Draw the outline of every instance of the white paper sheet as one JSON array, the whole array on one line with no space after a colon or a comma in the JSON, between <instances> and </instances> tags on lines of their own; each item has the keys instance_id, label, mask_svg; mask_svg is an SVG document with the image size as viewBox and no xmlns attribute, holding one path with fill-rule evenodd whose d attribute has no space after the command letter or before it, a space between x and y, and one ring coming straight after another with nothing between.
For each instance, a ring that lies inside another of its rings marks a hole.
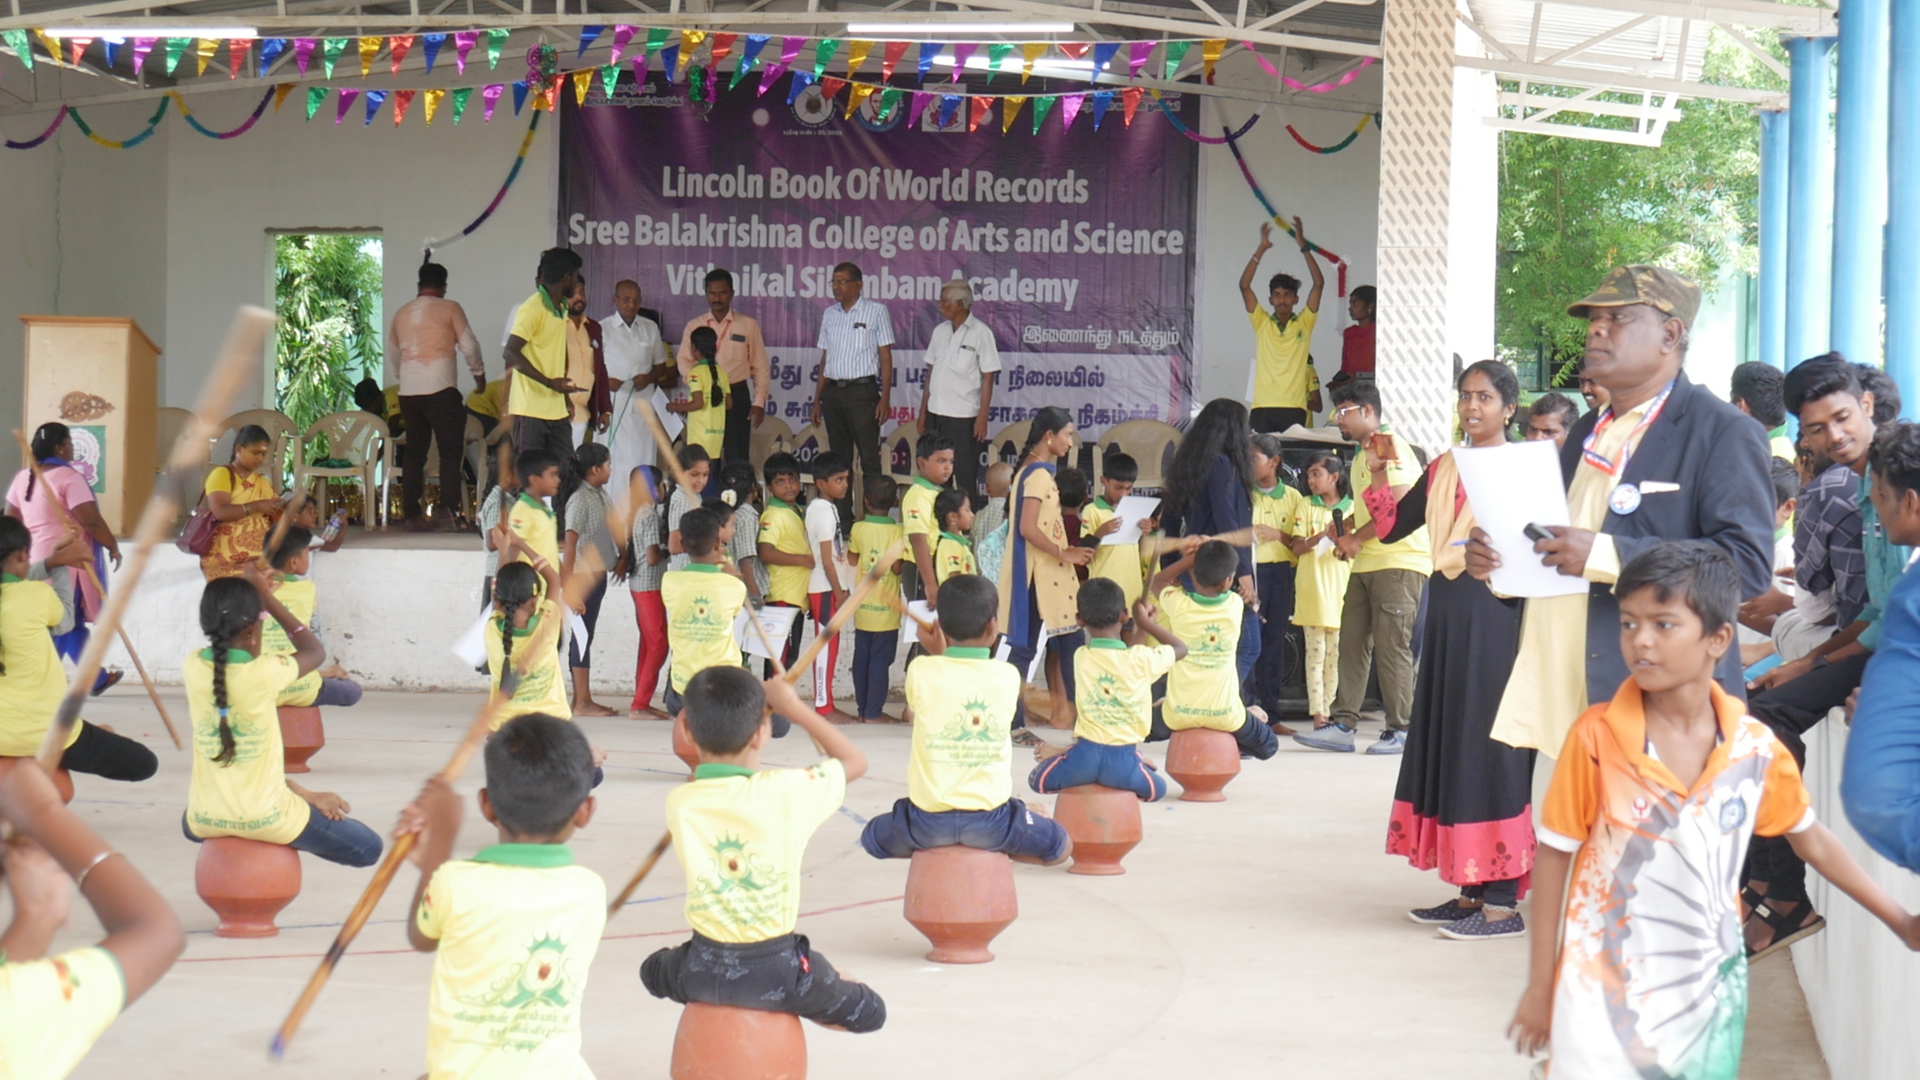
<instances>
[{"instance_id":1,"label":"white paper sheet","mask_svg":"<svg viewBox=\"0 0 1920 1080\"><path fill-rule=\"evenodd\" d=\"M1512 597L1542 597L1574 595L1588 591L1585 579L1565 576L1543 564L1523 530L1529 524L1566 526L1570 521L1558 451L1550 442L1524 442L1484 448L1456 448L1452 452L1477 525L1488 534L1490 544L1501 557L1501 566L1493 572L1489 585L1498 593Z\"/></svg>"},{"instance_id":2,"label":"white paper sheet","mask_svg":"<svg viewBox=\"0 0 1920 1080\"><path fill-rule=\"evenodd\" d=\"M768 638L776 648L781 648L790 632L794 618L801 614L799 608L768 605L758 609L744 607L736 618L733 629L736 638L747 653L769 659L776 659L768 654L760 636L752 632L745 621L751 617L757 617Z\"/></svg>"},{"instance_id":3,"label":"white paper sheet","mask_svg":"<svg viewBox=\"0 0 1920 1080\"><path fill-rule=\"evenodd\" d=\"M666 407L670 399L663 389L656 385L651 388L650 401L670 440L677 438L686 425L680 414L669 411Z\"/></svg>"},{"instance_id":4,"label":"white paper sheet","mask_svg":"<svg viewBox=\"0 0 1920 1080\"><path fill-rule=\"evenodd\" d=\"M906 608L910 616L918 621L930 624L937 624L937 613L923 600L915 600L907 603Z\"/></svg>"},{"instance_id":5,"label":"white paper sheet","mask_svg":"<svg viewBox=\"0 0 1920 1080\"><path fill-rule=\"evenodd\" d=\"M1151 517L1161 500L1156 497L1128 495L1124 497L1115 509L1115 517L1124 521L1119 529L1101 539L1101 545L1138 545L1142 535L1142 525Z\"/></svg>"},{"instance_id":6,"label":"white paper sheet","mask_svg":"<svg viewBox=\"0 0 1920 1080\"><path fill-rule=\"evenodd\" d=\"M488 663L488 656L485 644L484 634L492 614L491 605L487 605L480 614L473 625L458 638L451 646L451 651L467 666L475 668L485 668Z\"/></svg>"}]
</instances>

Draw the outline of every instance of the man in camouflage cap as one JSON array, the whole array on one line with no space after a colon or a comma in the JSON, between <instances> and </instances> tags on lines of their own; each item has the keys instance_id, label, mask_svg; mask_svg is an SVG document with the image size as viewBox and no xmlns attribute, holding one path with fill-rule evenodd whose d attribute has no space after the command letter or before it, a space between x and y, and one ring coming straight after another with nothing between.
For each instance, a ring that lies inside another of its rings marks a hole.
<instances>
[{"instance_id":1,"label":"man in camouflage cap","mask_svg":"<svg viewBox=\"0 0 1920 1080\"><path fill-rule=\"evenodd\" d=\"M1703 539L1727 551L1739 572L1744 600L1759 596L1771 586L1774 506L1764 433L1739 411L1690 381L1683 372L1690 327L1701 302L1699 287L1679 273L1649 265L1615 267L1592 294L1569 306L1569 314L1588 323L1582 371L1610 394L1610 403L1573 425L1560 456L1572 526L1545 526L1554 535L1528 550L1496 552L1478 529L1468 547L1468 571L1484 581L1501 559L1534 559L1592 584L1584 595L1530 599L1524 617L1520 650L1492 733L1497 740L1557 755L1574 720L1590 703L1609 700L1629 676L1619 646L1618 605L1611 588L1624 564L1661 541ZM1744 697L1738 650L1729 650L1716 675L1726 692Z\"/></svg>"}]
</instances>

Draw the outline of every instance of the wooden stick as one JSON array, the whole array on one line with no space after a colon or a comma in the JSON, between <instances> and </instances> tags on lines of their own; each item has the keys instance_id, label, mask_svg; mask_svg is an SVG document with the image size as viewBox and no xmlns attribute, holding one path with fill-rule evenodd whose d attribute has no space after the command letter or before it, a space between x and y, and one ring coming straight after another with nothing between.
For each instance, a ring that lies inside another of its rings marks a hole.
<instances>
[{"instance_id":1,"label":"wooden stick","mask_svg":"<svg viewBox=\"0 0 1920 1080\"><path fill-rule=\"evenodd\" d=\"M898 559L904 548L904 541L896 540L882 555L871 570L864 576L825 628L820 631L784 676L790 684L796 681L799 673L810 668L814 660L830 641L836 638L870 591L876 586L884 575L883 570Z\"/></svg>"},{"instance_id":2,"label":"wooden stick","mask_svg":"<svg viewBox=\"0 0 1920 1080\"><path fill-rule=\"evenodd\" d=\"M44 471L33 454L27 437L21 429L15 429L14 434L21 447L24 459L36 482L66 522L68 527L83 538L86 533L66 503L48 483ZM184 744L124 627L116 627L119 636L176 749L184 751ZM107 590L93 562L89 560L84 565L100 597L104 600ZM81 605L80 599L76 594L75 601L76 612Z\"/></svg>"},{"instance_id":3,"label":"wooden stick","mask_svg":"<svg viewBox=\"0 0 1920 1080\"><path fill-rule=\"evenodd\" d=\"M661 837L635 874L609 905L607 915L609 919L621 909L667 851L671 843L671 832L666 832Z\"/></svg>"},{"instance_id":4,"label":"wooden stick","mask_svg":"<svg viewBox=\"0 0 1920 1080\"><path fill-rule=\"evenodd\" d=\"M1209 541L1217 540L1235 547L1244 547L1256 542L1253 528L1246 528L1207 537ZM1168 537L1162 536L1152 547L1155 556L1178 550L1189 537Z\"/></svg>"},{"instance_id":5,"label":"wooden stick","mask_svg":"<svg viewBox=\"0 0 1920 1080\"><path fill-rule=\"evenodd\" d=\"M133 532L133 552L124 560L116 589L107 599L69 683L68 690L35 757L50 774L56 768L109 645L117 633L158 542L168 530L178 509L170 482L154 492ZM204 458L206 445L217 433L241 385L260 362L262 347L276 317L263 309L242 306L196 404L192 422L182 428L169 459L169 477L179 477Z\"/></svg>"}]
</instances>

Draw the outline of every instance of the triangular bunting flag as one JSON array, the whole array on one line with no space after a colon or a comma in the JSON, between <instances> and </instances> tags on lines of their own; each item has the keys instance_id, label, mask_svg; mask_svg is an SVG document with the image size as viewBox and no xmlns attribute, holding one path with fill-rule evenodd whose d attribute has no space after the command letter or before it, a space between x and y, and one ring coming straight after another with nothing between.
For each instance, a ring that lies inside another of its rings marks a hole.
<instances>
[{"instance_id":1,"label":"triangular bunting flag","mask_svg":"<svg viewBox=\"0 0 1920 1080\"><path fill-rule=\"evenodd\" d=\"M57 67L62 64L61 56L62 52L58 39L51 37L43 30L33 30L34 35L38 38Z\"/></svg>"},{"instance_id":2,"label":"triangular bunting flag","mask_svg":"<svg viewBox=\"0 0 1920 1080\"><path fill-rule=\"evenodd\" d=\"M618 25L615 29L611 55L609 63L618 66L625 50L636 31L635 27L627 25Z\"/></svg>"},{"instance_id":3,"label":"triangular bunting flag","mask_svg":"<svg viewBox=\"0 0 1920 1080\"><path fill-rule=\"evenodd\" d=\"M415 40L415 35L396 35L388 39L391 62L391 73L398 75L404 58L410 50Z\"/></svg>"},{"instance_id":4,"label":"triangular bunting flag","mask_svg":"<svg viewBox=\"0 0 1920 1080\"><path fill-rule=\"evenodd\" d=\"M852 87L843 119L850 119L854 113L873 92L875 88L872 84L855 83Z\"/></svg>"},{"instance_id":5,"label":"triangular bunting flag","mask_svg":"<svg viewBox=\"0 0 1920 1080\"><path fill-rule=\"evenodd\" d=\"M165 74L171 76L175 70L187 46L193 43L191 38L180 38L170 37L165 40L164 50L165 54Z\"/></svg>"},{"instance_id":6,"label":"triangular bunting flag","mask_svg":"<svg viewBox=\"0 0 1920 1080\"><path fill-rule=\"evenodd\" d=\"M504 46L508 39L510 30L502 28L487 30L487 52L489 64L489 70L493 70L499 61Z\"/></svg>"},{"instance_id":7,"label":"triangular bunting flag","mask_svg":"<svg viewBox=\"0 0 1920 1080\"><path fill-rule=\"evenodd\" d=\"M504 84L492 84L482 88L483 110L483 122L490 122L494 113L495 106L505 89ZM463 90L455 90L455 123L458 123L467 101Z\"/></svg>"},{"instance_id":8,"label":"triangular bunting flag","mask_svg":"<svg viewBox=\"0 0 1920 1080\"><path fill-rule=\"evenodd\" d=\"M1086 95L1082 94L1063 95L1061 104L1063 120L1063 129L1070 129L1084 104Z\"/></svg>"},{"instance_id":9,"label":"triangular bunting flag","mask_svg":"<svg viewBox=\"0 0 1920 1080\"><path fill-rule=\"evenodd\" d=\"M444 33L425 34L422 41L424 65L426 73L430 74L433 68L438 54L446 42L448 35Z\"/></svg>"},{"instance_id":10,"label":"triangular bunting flag","mask_svg":"<svg viewBox=\"0 0 1920 1080\"><path fill-rule=\"evenodd\" d=\"M787 99L787 103L790 107L808 86L817 81L813 76L805 72L795 70L790 83Z\"/></svg>"},{"instance_id":11,"label":"triangular bunting flag","mask_svg":"<svg viewBox=\"0 0 1920 1080\"><path fill-rule=\"evenodd\" d=\"M735 69L728 87L729 90L733 89L758 62L758 58L770 39L770 35L755 35L751 34L746 37L743 54Z\"/></svg>"},{"instance_id":12,"label":"triangular bunting flag","mask_svg":"<svg viewBox=\"0 0 1920 1080\"><path fill-rule=\"evenodd\" d=\"M352 103L359 97L361 91L353 88L342 88L339 93L336 114L336 125L340 124L351 107Z\"/></svg>"},{"instance_id":13,"label":"triangular bunting flag","mask_svg":"<svg viewBox=\"0 0 1920 1080\"><path fill-rule=\"evenodd\" d=\"M102 39L105 59L105 66L110 70L115 67L117 56L117 47L125 40L108 37Z\"/></svg>"},{"instance_id":14,"label":"triangular bunting flag","mask_svg":"<svg viewBox=\"0 0 1920 1080\"><path fill-rule=\"evenodd\" d=\"M512 84L514 114L516 118L521 112L529 91L528 83L523 79ZM489 110L489 119L492 117Z\"/></svg>"},{"instance_id":15,"label":"triangular bunting flag","mask_svg":"<svg viewBox=\"0 0 1920 1080\"><path fill-rule=\"evenodd\" d=\"M644 57L649 60L657 52L661 50L666 40L668 32L665 28L650 28L644 44Z\"/></svg>"},{"instance_id":16,"label":"triangular bunting flag","mask_svg":"<svg viewBox=\"0 0 1920 1080\"><path fill-rule=\"evenodd\" d=\"M932 65L943 46L938 42L924 42L919 44L918 61L918 75L923 83L929 76Z\"/></svg>"},{"instance_id":17,"label":"triangular bunting flag","mask_svg":"<svg viewBox=\"0 0 1920 1080\"><path fill-rule=\"evenodd\" d=\"M1092 76L1096 77L1104 73L1119 49L1119 43L1114 42L1096 44L1092 51Z\"/></svg>"},{"instance_id":18,"label":"triangular bunting flag","mask_svg":"<svg viewBox=\"0 0 1920 1080\"><path fill-rule=\"evenodd\" d=\"M430 127L441 104L447 93L445 89L435 89L424 91L424 118L426 126Z\"/></svg>"},{"instance_id":19,"label":"triangular bunting flag","mask_svg":"<svg viewBox=\"0 0 1920 1080\"><path fill-rule=\"evenodd\" d=\"M899 61L903 56L909 43L904 41L890 41L883 44L883 55L881 72L883 82L890 81Z\"/></svg>"},{"instance_id":20,"label":"triangular bunting flag","mask_svg":"<svg viewBox=\"0 0 1920 1080\"><path fill-rule=\"evenodd\" d=\"M544 99L548 108L557 114L560 107L566 75L562 73L555 73L544 93Z\"/></svg>"},{"instance_id":21,"label":"triangular bunting flag","mask_svg":"<svg viewBox=\"0 0 1920 1080\"><path fill-rule=\"evenodd\" d=\"M585 51L591 46L604 31L605 27L600 24L580 27L579 45L576 58L583 56Z\"/></svg>"},{"instance_id":22,"label":"triangular bunting flag","mask_svg":"<svg viewBox=\"0 0 1920 1080\"><path fill-rule=\"evenodd\" d=\"M251 39L229 39L229 79L236 79L239 72L245 68L247 55L253 43Z\"/></svg>"},{"instance_id":23,"label":"triangular bunting flag","mask_svg":"<svg viewBox=\"0 0 1920 1080\"><path fill-rule=\"evenodd\" d=\"M679 54L683 59L684 64L690 69L695 63L696 59L695 55L707 35L706 31L686 30L681 32L679 40Z\"/></svg>"},{"instance_id":24,"label":"triangular bunting flag","mask_svg":"<svg viewBox=\"0 0 1920 1080\"><path fill-rule=\"evenodd\" d=\"M957 43L953 46L952 61L952 77L957 81L961 75L968 61L978 51L978 43Z\"/></svg>"},{"instance_id":25,"label":"triangular bunting flag","mask_svg":"<svg viewBox=\"0 0 1920 1080\"><path fill-rule=\"evenodd\" d=\"M990 83L999 72L1002 63L1013 51L1015 46L1010 43L995 43L988 46L987 82Z\"/></svg>"},{"instance_id":26,"label":"triangular bunting flag","mask_svg":"<svg viewBox=\"0 0 1920 1080\"><path fill-rule=\"evenodd\" d=\"M66 39L70 50L71 64L75 67L79 66L81 58L94 39L90 37L72 37Z\"/></svg>"},{"instance_id":27,"label":"triangular bunting flag","mask_svg":"<svg viewBox=\"0 0 1920 1080\"><path fill-rule=\"evenodd\" d=\"M733 46L739 37L738 33L714 33L709 54L708 66L711 71L717 73L722 61L731 54Z\"/></svg>"},{"instance_id":28,"label":"triangular bunting flag","mask_svg":"<svg viewBox=\"0 0 1920 1080\"><path fill-rule=\"evenodd\" d=\"M270 38L262 41L257 60L259 77L265 78L272 66L283 54L288 43L287 39L279 38Z\"/></svg>"},{"instance_id":29,"label":"triangular bunting flag","mask_svg":"<svg viewBox=\"0 0 1920 1080\"><path fill-rule=\"evenodd\" d=\"M364 93L365 111L365 118L362 126L369 126L388 96L388 90L369 90Z\"/></svg>"},{"instance_id":30,"label":"triangular bunting flag","mask_svg":"<svg viewBox=\"0 0 1920 1080\"><path fill-rule=\"evenodd\" d=\"M1002 130L1003 134L1008 132L1013 121L1029 98L1022 96L1008 96L1002 99Z\"/></svg>"},{"instance_id":31,"label":"triangular bunting flag","mask_svg":"<svg viewBox=\"0 0 1920 1080\"><path fill-rule=\"evenodd\" d=\"M1165 46L1163 59L1165 80L1174 80L1181 64L1192 45L1192 41L1168 41Z\"/></svg>"},{"instance_id":32,"label":"triangular bunting flag","mask_svg":"<svg viewBox=\"0 0 1920 1080\"><path fill-rule=\"evenodd\" d=\"M1137 87L1130 87L1122 90L1123 110L1123 117L1125 126L1130 127L1139 106L1143 92L1143 88Z\"/></svg>"},{"instance_id":33,"label":"triangular bunting flag","mask_svg":"<svg viewBox=\"0 0 1920 1080\"><path fill-rule=\"evenodd\" d=\"M1208 78L1212 76L1216 64L1222 55L1226 44L1223 39L1209 39L1202 42L1203 58L1203 77Z\"/></svg>"},{"instance_id":34,"label":"triangular bunting flag","mask_svg":"<svg viewBox=\"0 0 1920 1080\"><path fill-rule=\"evenodd\" d=\"M615 88L618 82L620 69L617 64L611 63L602 67L600 71L604 99L610 102L613 98Z\"/></svg>"},{"instance_id":35,"label":"triangular bunting flag","mask_svg":"<svg viewBox=\"0 0 1920 1080\"><path fill-rule=\"evenodd\" d=\"M899 88L888 87L882 91L876 111L876 121L883 123L893 115L903 92Z\"/></svg>"},{"instance_id":36,"label":"triangular bunting flag","mask_svg":"<svg viewBox=\"0 0 1920 1080\"><path fill-rule=\"evenodd\" d=\"M583 105L588 94L595 71L590 68L583 68L573 73L573 80L576 105Z\"/></svg>"},{"instance_id":37,"label":"triangular bunting flag","mask_svg":"<svg viewBox=\"0 0 1920 1080\"><path fill-rule=\"evenodd\" d=\"M963 100L962 96L950 94L941 95L941 106L937 118L937 126L944 130L950 126Z\"/></svg>"},{"instance_id":38,"label":"triangular bunting flag","mask_svg":"<svg viewBox=\"0 0 1920 1080\"><path fill-rule=\"evenodd\" d=\"M1057 48L1066 56L1071 59L1077 61L1084 59L1092 47L1091 43L1085 42L1065 42L1056 44Z\"/></svg>"},{"instance_id":39,"label":"triangular bunting flag","mask_svg":"<svg viewBox=\"0 0 1920 1080\"><path fill-rule=\"evenodd\" d=\"M458 74L464 74L464 69L467 58L477 40L478 34L473 31L460 31L453 35L455 44L456 58L456 70Z\"/></svg>"},{"instance_id":40,"label":"triangular bunting flag","mask_svg":"<svg viewBox=\"0 0 1920 1080\"><path fill-rule=\"evenodd\" d=\"M996 98L989 96L975 96L970 99L971 103L967 129L969 133L975 131L984 117L991 109Z\"/></svg>"},{"instance_id":41,"label":"triangular bunting flag","mask_svg":"<svg viewBox=\"0 0 1920 1080\"><path fill-rule=\"evenodd\" d=\"M394 113L394 125L399 127L416 94L416 90L409 89L394 91L394 97L395 106Z\"/></svg>"},{"instance_id":42,"label":"triangular bunting flag","mask_svg":"<svg viewBox=\"0 0 1920 1080\"><path fill-rule=\"evenodd\" d=\"M1044 55L1050 45L1045 42L1029 42L1021 46L1023 61L1021 80L1024 85L1030 78L1035 61Z\"/></svg>"},{"instance_id":43,"label":"triangular bunting flag","mask_svg":"<svg viewBox=\"0 0 1920 1080\"><path fill-rule=\"evenodd\" d=\"M323 70L326 78L331 79L338 59L342 56L349 40L345 38L329 38L322 41L322 50Z\"/></svg>"},{"instance_id":44,"label":"triangular bunting flag","mask_svg":"<svg viewBox=\"0 0 1920 1080\"><path fill-rule=\"evenodd\" d=\"M1137 77L1141 69L1149 59L1155 43L1150 41L1131 42L1128 62L1129 66L1128 77L1133 78Z\"/></svg>"},{"instance_id":45,"label":"triangular bunting flag","mask_svg":"<svg viewBox=\"0 0 1920 1080\"><path fill-rule=\"evenodd\" d=\"M827 38L821 40L816 47L813 75L817 78L822 77L828 64L838 49L839 43L837 39Z\"/></svg>"},{"instance_id":46,"label":"triangular bunting flag","mask_svg":"<svg viewBox=\"0 0 1920 1080\"><path fill-rule=\"evenodd\" d=\"M133 57L132 70L137 74L141 72L146 61L158 39L153 37L135 37L133 41ZM26 39L22 31L21 40L23 48Z\"/></svg>"},{"instance_id":47,"label":"triangular bunting flag","mask_svg":"<svg viewBox=\"0 0 1920 1080\"><path fill-rule=\"evenodd\" d=\"M294 53L295 65L300 75L305 76L307 72L314 50L318 43L316 39L308 38L295 39L294 46Z\"/></svg>"},{"instance_id":48,"label":"triangular bunting flag","mask_svg":"<svg viewBox=\"0 0 1920 1080\"><path fill-rule=\"evenodd\" d=\"M29 72L33 71L35 62L29 38L25 29L14 29L0 32L0 40L4 40ZM152 39L148 39L150 48Z\"/></svg>"},{"instance_id":49,"label":"triangular bunting flag","mask_svg":"<svg viewBox=\"0 0 1920 1080\"><path fill-rule=\"evenodd\" d=\"M908 119L908 128L914 129L919 127L923 113L935 95L920 91L914 91L912 95Z\"/></svg>"},{"instance_id":50,"label":"triangular bunting flag","mask_svg":"<svg viewBox=\"0 0 1920 1080\"><path fill-rule=\"evenodd\" d=\"M681 50L679 44L663 47L660 54L666 81L669 85L675 83L678 67L678 60Z\"/></svg>"},{"instance_id":51,"label":"triangular bunting flag","mask_svg":"<svg viewBox=\"0 0 1920 1080\"><path fill-rule=\"evenodd\" d=\"M1032 118L1032 133L1038 135L1043 121L1058 98L1053 95L1035 97Z\"/></svg>"},{"instance_id":52,"label":"triangular bunting flag","mask_svg":"<svg viewBox=\"0 0 1920 1080\"><path fill-rule=\"evenodd\" d=\"M281 108L286 98L294 88L294 83L281 83L275 87L273 103L273 110L276 114Z\"/></svg>"},{"instance_id":53,"label":"triangular bunting flag","mask_svg":"<svg viewBox=\"0 0 1920 1080\"><path fill-rule=\"evenodd\" d=\"M847 74L850 80L857 75L859 69L867 59L874 43L872 41L854 40L849 45Z\"/></svg>"},{"instance_id":54,"label":"triangular bunting flag","mask_svg":"<svg viewBox=\"0 0 1920 1080\"><path fill-rule=\"evenodd\" d=\"M329 89L324 86L314 86L307 89L306 106L306 119L310 122L325 99Z\"/></svg>"},{"instance_id":55,"label":"triangular bunting flag","mask_svg":"<svg viewBox=\"0 0 1920 1080\"><path fill-rule=\"evenodd\" d=\"M363 78L369 75L374 60L377 56L382 43L382 38L363 36L358 39L358 53L360 61L361 74Z\"/></svg>"},{"instance_id":56,"label":"triangular bunting flag","mask_svg":"<svg viewBox=\"0 0 1920 1080\"><path fill-rule=\"evenodd\" d=\"M1100 91L1092 95L1092 114L1094 131L1097 131L1104 116L1111 107L1113 95L1111 91Z\"/></svg>"},{"instance_id":57,"label":"triangular bunting flag","mask_svg":"<svg viewBox=\"0 0 1920 1080\"><path fill-rule=\"evenodd\" d=\"M197 64L196 75L203 75L209 63L216 53L219 42L211 39L199 39L196 43L195 53Z\"/></svg>"},{"instance_id":58,"label":"triangular bunting flag","mask_svg":"<svg viewBox=\"0 0 1920 1080\"><path fill-rule=\"evenodd\" d=\"M756 92L757 96L763 96L788 68L788 64L778 61L763 66L761 79Z\"/></svg>"},{"instance_id":59,"label":"triangular bunting flag","mask_svg":"<svg viewBox=\"0 0 1920 1080\"><path fill-rule=\"evenodd\" d=\"M840 90L846 86L846 80L831 76L822 78L820 82L823 99L829 103L835 100Z\"/></svg>"},{"instance_id":60,"label":"triangular bunting flag","mask_svg":"<svg viewBox=\"0 0 1920 1080\"><path fill-rule=\"evenodd\" d=\"M456 126L460 123L474 88L468 87L454 89L451 93L453 114L453 122ZM492 102L497 99L501 87L495 86L488 88L493 91L493 97L484 99L487 104L488 120L492 109Z\"/></svg>"}]
</instances>

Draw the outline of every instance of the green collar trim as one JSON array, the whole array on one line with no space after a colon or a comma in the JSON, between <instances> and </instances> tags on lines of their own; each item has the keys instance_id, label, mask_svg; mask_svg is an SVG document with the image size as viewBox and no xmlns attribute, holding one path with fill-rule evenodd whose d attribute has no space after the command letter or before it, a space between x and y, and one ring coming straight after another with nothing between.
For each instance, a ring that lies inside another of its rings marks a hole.
<instances>
[{"instance_id":1,"label":"green collar trim","mask_svg":"<svg viewBox=\"0 0 1920 1080\"><path fill-rule=\"evenodd\" d=\"M923 476L917 475L913 477L913 485L938 492L945 490L943 485L936 484L928 480Z\"/></svg>"},{"instance_id":2,"label":"green collar trim","mask_svg":"<svg viewBox=\"0 0 1920 1080\"><path fill-rule=\"evenodd\" d=\"M1340 512L1348 511L1352 504L1351 496L1342 498L1340 502L1331 506L1319 495L1310 496L1313 505L1322 508L1330 509Z\"/></svg>"},{"instance_id":3,"label":"green collar trim","mask_svg":"<svg viewBox=\"0 0 1920 1080\"><path fill-rule=\"evenodd\" d=\"M508 628L513 638L526 638L533 634L540 622L540 617L537 613L529 616L527 625L523 628L511 628L511 614L496 614L495 620Z\"/></svg>"},{"instance_id":4,"label":"green collar trim","mask_svg":"<svg viewBox=\"0 0 1920 1080\"><path fill-rule=\"evenodd\" d=\"M722 569L718 564L693 561L690 560L682 570L701 573L722 573Z\"/></svg>"},{"instance_id":5,"label":"green collar trim","mask_svg":"<svg viewBox=\"0 0 1920 1080\"><path fill-rule=\"evenodd\" d=\"M1116 638L1090 637L1085 644L1088 648L1108 650L1119 650L1123 651L1129 648L1124 641Z\"/></svg>"},{"instance_id":6,"label":"green collar trim","mask_svg":"<svg viewBox=\"0 0 1920 1080\"><path fill-rule=\"evenodd\" d=\"M1114 509L1104 498L1104 496L1097 496L1092 500L1094 506L1098 509L1105 511L1110 511Z\"/></svg>"},{"instance_id":7,"label":"green collar trim","mask_svg":"<svg viewBox=\"0 0 1920 1080\"><path fill-rule=\"evenodd\" d=\"M523 491L519 495L516 501L532 507L544 513L550 518L554 517L554 511L542 501Z\"/></svg>"},{"instance_id":8,"label":"green collar trim","mask_svg":"<svg viewBox=\"0 0 1920 1080\"><path fill-rule=\"evenodd\" d=\"M238 648L229 648L227 656L227 663L231 664L238 663L247 663L257 658L252 654ZM211 663L214 659L212 648L207 648L199 651L197 655L202 659Z\"/></svg>"},{"instance_id":9,"label":"green collar trim","mask_svg":"<svg viewBox=\"0 0 1920 1080\"><path fill-rule=\"evenodd\" d=\"M881 515L873 515L869 514L862 518L862 522L890 526L898 524L892 517Z\"/></svg>"},{"instance_id":10,"label":"green collar trim","mask_svg":"<svg viewBox=\"0 0 1920 1080\"><path fill-rule=\"evenodd\" d=\"M549 314L557 318L564 318L567 312L553 299L544 285L539 285L536 291L537 295L542 299L543 305Z\"/></svg>"},{"instance_id":11,"label":"green collar trim","mask_svg":"<svg viewBox=\"0 0 1920 1080\"><path fill-rule=\"evenodd\" d=\"M773 496L767 495L767 504L769 509L776 508L782 508L797 514L799 511L797 506Z\"/></svg>"},{"instance_id":12,"label":"green collar trim","mask_svg":"<svg viewBox=\"0 0 1920 1080\"><path fill-rule=\"evenodd\" d=\"M1217 606L1227 602L1231 592L1224 591L1214 596L1205 596L1189 589L1186 594L1195 602L1209 606Z\"/></svg>"},{"instance_id":13,"label":"green collar trim","mask_svg":"<svg viewBox=\"0 0 1920 1080\"><path fill-rule=\"evenodd\" d=\"M1270 498L1278 498L1277 492L1281 490L1284 485L1277 480L1272 486L1265 488L1254 487L1257 494Z\"/></svg>"},{"instance_id":14,"label":"green collar trim","mask_svg":"<svg viewBox=\"0 0 1920 1080\"><path fill-rule=\"evenodd\" d=\"M471 857L471 861L477 862L537 869L573 866L574 858L569 846L565 844L499 843L482 849Z\"/></svg>"},{"instance_id":15,"label":"green collar trim","mask_svg":"<svg viewBox=\"0 0 1920 1080\"><path fill-rule=\"evenodd\" d=\"M970 538L950 532L941 529L940 536L945 539L952 540L970 551L972 546Z\"/></svg>"},{"instance_id":16,"label":"green collar trim","mask_svg":"<svg viewBox=\"0 0 1920 1080\"><path fill-rule=\"evenodd\" d=\"M724 763L701 763L695 767L693 777L696 780L739 777L752 777L756 771L741 766Z\"/></svg>"},{"instance_id":17,"label":"green collar trim","mask_svg":"<svg viewBox=\"0 0 1920 1080\"><path fill-rule=\"evenodd\" d=\"M17 583L25 579L11 574L0 574L0 584L6 584Z\"/></svg>"},{"instance_id":18,"label":"green collar trim","mask_svg":"<svg viewBox=\"0 0 1920 1080\"><path fill-rule=\"evenodd\" d=\"M981 660L990 659L991 649L984 647L956 646L949 646L945 651L945 655L952 658Z\"/></svg>"}]
</instances>

